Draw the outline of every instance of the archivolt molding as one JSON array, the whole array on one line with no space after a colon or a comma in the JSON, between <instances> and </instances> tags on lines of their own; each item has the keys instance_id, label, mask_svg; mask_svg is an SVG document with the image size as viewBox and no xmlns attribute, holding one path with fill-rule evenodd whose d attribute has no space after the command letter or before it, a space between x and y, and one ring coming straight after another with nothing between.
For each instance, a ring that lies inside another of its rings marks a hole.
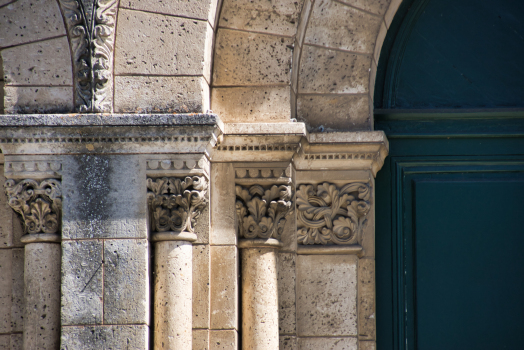
<instances>
[{"instance_id":1,"label":"archivolt molding","mask_svg":"<svg viewBox=\"0 0 524 350\"><path fill-rule=\"evenodd\" d=\"M115 34L116 15L118 8L118 0L89 0L85 1L79 0L58 0L68 31L73 62L75 97L75 109L80 112L112 112L112 92L113 53Z\"/></svg>"},{"instance_id":2,"label":"archivolt molding","mask_svg":"<svg viewBox=\"0 0 524 350\"><path fill-rule=\"evenodd\" d=\"M264 187L260 185L255 185L247 187L237 185L235 189L237 201L236 202L236 209L239 233L239 237L246 239L266 239L273 238L279 240L283 232L287 217L291 214L293 209L292 205L293 191L291 186L283 185L273 185Z\"/></svg>"},{"instance_id":3,"label":"archivolt molding","mask_svg":"<svg viewBox=\"0 0 524 350\"><path fill-rule=\"evenodd\" d=\"M182 178L171 177L153 178L147 178L147 197L150 216L150 220L152 232L176 232L174 233L187 232L194 233L196 221L208 203L207 196L208 186L208 182L206 178L202 176L193 176Z\"/></svg>"},{"instance_id":4,"label":"archivolt molding","mask_svg":"<svg viewBox=\"0 0 524 350\"><path fill-rule=\"evenodd\" d=\"M371 188L369 184L358 182L347 184L341 187L331 183L324 183L317 185L304 184L299 186L297 193L297 211L298 243L304 245L317 244L326 245L330 244L341 245L357 244L361 238L362 230L366 222L366 216L370 209Z\"/></svg>"},{"instance_id":5,"label":"archivolt molding","mask_svg":"<svg viewBox=\"0 0 524 350\"><path fill-rule=\"evenodd\" d=\"M21 217L25 234L55 234L59 233L61 218L62 197L60 181L55 179L47 179L40 182L32 179L27 179L17 182L12 179L8 179L5 183L5 189L10 207Z\"/></svg>"}]
</instances>

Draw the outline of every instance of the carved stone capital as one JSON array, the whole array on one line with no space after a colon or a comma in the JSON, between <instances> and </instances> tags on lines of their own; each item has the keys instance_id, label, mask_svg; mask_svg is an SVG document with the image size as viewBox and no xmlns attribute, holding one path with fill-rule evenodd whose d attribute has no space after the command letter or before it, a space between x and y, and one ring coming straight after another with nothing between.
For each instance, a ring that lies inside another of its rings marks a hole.
<instances>
[{"instance_id":1,"label":"carved stone capital","mask_svg":"<svg viewBox=\"0 0 524 350\"><path fill-rule=\"evenodd\" d=\"M196 223L196 219L200 216L202 211L208 203L207 197L208 185L207 179L202 176L190 176L183 178L172 177L152 178L147 178L147 195L150 217L151 229L153 233L170 232L181 240L186 240L179 234L183 232L194 233L194 228ZM162 236L162 240L167 240Z\"/></svg>"},{"instance_id":2,"label":"carved stone capital","mask_svg":"<svg viewBox=\"0 0 524 350\"><path fill-rule=\"evenodd\" d=\"M12 179L8 179L5 183L5 189L8 199L8 203L11 207L21 218L24 228L24 234L58 234L60 229L62 199L61 188L60 181L55 179L47 179L40 182L32 179L27 179L17 182Z\"/></svg>"},{"instance_id":3,"label":"carved stone capital","mask_svg":"<svg viewBox=\"0 0 524 350\"><path fill-rule=\"evenodd\" d=\"M339 245L347 245L356 244L360 242L363 227L366 223L366 216L370 209L371 188L367 183L355 182L339 187L331 183L323 183L316 185L302 184L297 191L297 229L298 243L304 245L317 244L326 245L330 244Z\"/></svg>"},{"instance_id":4,"label":"carved stone capital","mask_svg":"<svg viewBox=\"0 0 524 350\"><path fill-rule=\"evenodd\" d=\"M239 237L246 239L266 239L273 238L279 240L283 231L287 218L293 209L292 205L293 191L291 186L283 185L273 185L264 187L260 185L254 185L247 187L238 185L235 187L236 193L236 209L239 233Z\"/></svg>"}]
</instances>

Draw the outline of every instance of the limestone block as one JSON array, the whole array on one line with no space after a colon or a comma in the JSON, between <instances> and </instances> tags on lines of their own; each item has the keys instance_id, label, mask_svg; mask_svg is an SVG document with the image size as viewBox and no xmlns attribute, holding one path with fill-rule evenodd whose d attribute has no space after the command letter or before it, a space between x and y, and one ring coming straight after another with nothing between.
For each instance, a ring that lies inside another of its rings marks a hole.
<instances>
[{"instance_id":1,"label":"limestone block","mask_svg":"<svg viewBox=\"0 0 524 350\"><path fill-rule=\"evenodd\" d=\"M63 223L62 234L65 239L106 238L147 238L147 205L145 197L146 190L145 169L139 165L139 156L129 155L123 156L82 154L82 155L65 157L63 167L68 170L63 175L62 183L63 187Z\"/></svg>"},{"instance_id":2,"label":"limestone block","mask_svg":"<svg viewBox=\"0 0 524 350\"><path fill-rule=\"evenodd\" d=\"M73 110L73 87L37 87L15 86L4 86L4 112L7 114L20 114L43 113L67 113Z\"/></svg>"},{"instance_id":3,"label":"limestone block","mask_svg":"<svg viewBox=\"0 0 524 350\"><path fill-rule=\"evenodd\" d=\"M209 350L236 350L239 348L238 343L238 336L237 331L233 330L210 330Z\"/></svg>"},{"instance_id":4,"label":"limestone block","mask_svg":"<svg viewBox=\"0 0 524 350\"><path fill-rule=\"evenodd\" d=\"M209 328L209 306L210 288L209 290L210 282L210 266L209 245L193 245L193 267L192 271L193 277L193 313L192 328Z\"/></svg>"},{"instance_id":5,"label":"limestone block","mask_svg":"<svg viewBox=\"0 0 524 350\"><path fill-rule=\"evenodd\" d=\"M279 34L285 36L291 36L295 35L299 15L303 4L303 0L296 1L280 0L273 1L259 0L252 1L234 0L225 0L222 6L222 10L220 16L220 26L223 27L239 29L246 31L265 33Z\"/></svg>"},{"instance_id":6,"label":"limestone block","mask_svg":"<svg viewBox=\"0 0 524 350\"><path fill-rule=\"evenodd\" d=\"M337 48L362 53L373 53L375 40L381 23L381 18L364 12L331 0L326 1L317 1L313 6L306 34L305 41L307 43L333 48Z\"/></svg>"},{"instance_id":7,"label":"limestone block","mask_svg":"<svg viewBox=\"0 0 524 350\"><path fill-rule=\"evenodd\" d=\"M83 324L101 324L103 319L103 286L102 282L103 276L103 243L98 240L89 241L83 240L81 241L62 241L62 298L61 323L63 326ZM63 327L62 332L70 328L68 327Z\"/></svg>"},{"instance_id":8,"label":"limestone block","mask_svg":"<svg viewBox=\"0 0 524 350\"><path fill-rule=\"evenodd\" d=\"M358 299L359 339L366 340L374 340L376 332L375 321L375 261L371 258L364 258L359 259L358 276Z\"/></svg>"},{"instance_id":9,"label":"limestone block","mask_svg":"<svg viewBox=\"0 0 524 350\"><path fill-rule=\"evenodd\" d=\"M149 282L148 259L148 239L120 239L118 240L106 240L104 243L104 323L109 324L149 324Z\"/></svg>"},{"instance_id":10,"label":"limestone block","mask_svg":"<svg viewBox=\"0 0 524 350\"><path fill-rule=\"evenodd\" d=\"M13 258L12 249L0 249L0 333L9 333L11 330L11 316L13 283L12 272L12 262ZM9 341L8 337L6 341Z\"/></svg>"},{"instance_id":11,"label":"limestone block","mask_svg":"<svg viewBox=\"0 0 524 350\"><path fill-rule=\"evenodd\" d=\"M195 113L206 112L209 107L209 86L203 77L157 77L135 76L115 76L115 112L120 113Z\"/></svg>"},{"instance_id":12,"label":"limestone block","mask_svg":"<svg viewBox=\"0 0 524 350\"><path fill-rule=\"evenodd\" d=\"M388 8L391 0L340 0L340 2L345 3L351 6L379 15L384 15Z\"/></svg>"},{"instance_id":13,"label":"limestone block","mask_svg":"<svg viewBox=\"0 0 524 350\"><path fill-rule=\"evenodd\" d=\"M210 246L211 262L211 300L210 321L211 329L238 329L238 273L237 250L236 246ZM216 336L211 331L210 340L210 348L217 346L213 340Z\"/></svg>"},{"instance_id":14,"label":"limestone block","mask_svg":"<svg viewBox=\"0 0 524 350\"><path fill-rule=\"evenodd\" d=\"M220 115L221 120L227 123L280 122L289 122L290 116L290 86L268 86L266 87L246 87L214 88L212 91L212 110L216 113Z\"/></svg>"},{"instance_id":15,"label":"limestone block","mask_svg":"<svg viewBox=\"0 0 524 350\"><path fill-rule=\"evenodd\" d=\"M195 350L209 350L209 330L207 329L193 329L193 336L192 349Z\"/></svg>"},{"instance_id":16,"label":"limestone block","mask_svg":"<svg viewBox=\"0 0 524 350\"><path fill-rule=\"evenodd\" d=\"M44 0L36 2L29 0L19 0L0 8L0 23L2 23L2 30L0 30L0 47L6 47L48 38L66 34L62 16L57 1L51 0Z\"/></svg>"},{"instance_id":17,"label":"limestone block","mask_svg":"<svg viewBox=\"0 0 524 350\"><path fill-rule=\"evenodd\" d=\"M12 267L12 293L11 316L11 327L12 332L23 332L24 316L24 248L16 248L11 250L13 254Z\"/></svg>"},{"instance_id":18,"label":"limestone block","mask_svg":"<svg viewBox=\"0 0 524 350\"><path fill-rule=\"evenodd\" d=\"M199 216L196 221L196 225L194 227L195 233L197 236L197 240L193 243L198 244L209 244L210 220L210 210L209 205L206 205ZM209 191L207 194L208 201L209 199Z\"/></svg>"},{"instance_id":19,"label":"limestone block","mask_svg":"<svg viewBox=\"0 0 524 350\"><path fill-rule=\"evenodd\" d=\"M278 309L279 315L279 334L292 334L296 332L296 291L295 287L296 283L296 254L294 253L279 252L278 267L278 297L279 305Z\"/></svg>"},{"instance_id":20,"label":"limestone block","mask_svg":"<svg viewBox=\"0 0 524 350\"><path fill-rule=\"evenodd\" d=\"M216 41L213 80L215 86L229 86L269 84L288 84L290 80L290 68L292 53L291 46L294 39L287 37L243 32L226 29L218 29Z\"/></svg>"},{"instance_id":21,"label":"limestone block","mask_svg":"<svg viewBox=\"0 0 524 350\"><path fill-rule=\"evenodd\" d=\"M1 51L4 67L5 85L72 85L72 70L70 53L70 49L67 37L60 37L55 39L9 48Z\"/></svg>"},{"instance_id":22,"label":"limestone block","mask_svg":"<svg viewBox=\"0 0 524 350\"><path fill-rule=\"evenodd\" d=\"M14 212L8 204L8 200L5 191L0 191L0 248L12 247L13 241L13 220ZM4 171L4 165L0 163L0 183L2 187L5 182Z\"/></svg>"},{"instance_id":23,"label":"limestone block","mask_svg":"<svg viewBox=\"0 0 524 350\"><path fill-rule=\"evenodd\" d=\"M379 31L377 35L377 37L374 52L374 58L375 64L378 64L380 56L381 49L383 44L383 42L387 34L387 28L384 23L381 23Z\"/></svg>"},{"instance_id":24,"label":"limestone block","mask_svg":"<svg viewBox=\"0 0 524 350\"><path fill-rule=\"evenodd\" d=\"M167 1L157 0L129 0L121 3L120 8L125 8L150 12L175 16L186 17L203 20L207 20L213 8L211 8L213 1L209 0L192 1L178 0ZM216 1L214 5L216 6Z\"/></svg>"},{"instance_id":25,"label":"limestone block","mask_svg":"<svg viewBox=\"0 0 524 350\"><path fill-rule=\"evenodd\" d=\"M301 350L316 350L320 349L329 350L358 350L357 339L355 338L300 338L298 342L299 348Z\"/></svg>"},{"instance_id":26,"label":"limestone block","mask_svg":"<svg viewBox=\"0 0 524 350\"><path fill-rule=\"evenodd\" d=\"M366 216L367 220L367 224L363 228L362 234L362 238L363 256L373 258L375 255L375 214L374 205L372 205L371 209ZM371 175L370 179L372 182L371 186L374 188L374 179Z\"/></svg>"},{"instance_id":27,"label":"limestone block","mask_svg":"<svg viewBox=\"0 0 524 350\"><path fill-rule=\"evenodd\" d=\"M305 45L302 52L299 80L299 93L368 93L369 73L371 56L365 55L359 55L341 51L327 49Z\"/></svg>"},{"instance_id":28,"label":"limestone block","mask_svg":"<svg viewBox=\"0 0 524 350\"><path fill-rule=\"evenodd\" d=\"M282 246L281 250L286 251L296 251L297 247L296 226L296 213L292 213L288 216L280 241L282 242Z\"/></svg>"},{"instance_id":29,"label":"limestone block","mask_svg":"<svg viewBox=\"0 0 524 350\"><path fill-rule=\"evenodd\" d=\"M296 45L293 51L292 62L291 75L291 79L290 86L291 84L292 91L296 92L298 88L298 73L300 69L300 57L302 53L302 49L301 46Z\"/></svg>"},{"instance_id":30,"label":"limestone block","mask_svg":"<svg viewBox=\"0 0 524 350\"><path fill-rule=\"evenodd\" d=\"M294 336L280 336L279 339L279 350L297 350L297 338Z\"/></svg>"},{"instance_id":31,"label":"limestone block","mask_svg":"<svg viewBox=\"0 0 524 350\"><path fill-rule=\"evenodd\" d=\"M231 163L211 163L210 197L211 223L210 244L236 244L237 238L236 226L235 191L235 185L234 180L235 176L235 172Z\"/></svg>"},{"instance_id":32,"label":"limestone block","mask_svg":"<svg viewBox=\"0 0 524 350\"><path fill-rule=\"evenodd\" d=\"M356 131L371 130L371 125L369 107L368 103L369 99L368 95L347 95L342 94L338 95L298 95L297 100L297 112L298 120L306 123L309 131L316 132L321 125L327 131L335 130L340 131Z\"/></svg>"},{"instance_id":33,"label":"limestone block","mask_svg":"<svg viewBox=\"0 0 524 350\"><path fill-rule=\"evenodd\" d=\"M118 13L117 35L115 50L115 74L176 75L202 75L206 40L206 31L212 31L211 27L204 21L122 9ZM164 3L169 4L181 3L181 1L174 2L170 1ZM188 4L199 4L202 2L184 2Z\"/></svg>"},{"instance_id":34,"label":"limestone block","mask_svg":"<svg viewBox=\"0 0 524 350\"><path fill-rule=\"evenodd\" d=\"M0 349L4 349L6 350L10 349L10 335L8 334L4 335L0 335Z\"/></svg>"},{"instance_id":35,"label":"limestone block","mask_svg":"<svg viewBox=\"0 0 524 350\"><path fill-rule=\"evenodd\" d=\"M352 255L298 255L297 260L297 328L299 336L303 335L308 336L357 336L357 257ZM314 347L310 349L317 349L323 347Z\"/></svg>"},{"instance_id":36,"label":"limestone block","mask_svg":"<svg viewBox=\"0 0 524 350\"><path fill-rule=\"evenodd\" d=\"M59 243L30 243L25 246L25 259L24 276L25 298L25 308L23 329L24 335L24 348L31 349L55 349L59 347L60 341L60 305L61 271L60 265L61 247Z\"/></svg>"},{"instance_id":37,"label":"limestone block","mask_svg":"<svg viewBox=\"0 0 524 350\"><path fill-rule=\"evenodd\" d=\"M77 350L97 350L101 349L124 350L143 350L149 348L149 327L142 325L125 325L119 326L113 325L111 326L86 326L66 327L62 328L61 345L60 350L74 349Z\"/></svg>"},{"instance_id":38,"label":"limestone block","mask_svg":"<svg viewBox=\"0 0 524 350\"><path fill-rule=\"evenodd\" d=\"M305 0L300 16L300 18L296 34L296 43L300 47L304 46L303 45L304 39L306 31L306 27L307 27L313 1L311 0ZM297 50L297 48L294 49Z\"/></svg>"},{"instance_id":39,"label":"limestone block","mask_svg":"<svg viewBox=\"0 0 524 350\"><path fill-rule=\"evenodd\" d=\"M359 350L376 350L376 343L373 341L360 341L359 344Z\"/></svg>"},{"instance_id":40,"label":"limestone block","mask_svg":"<svg viewBox=\"0 0 524 350\"><path fill-rule=\"evenodd\" d=\"M11 334L10 339L10 350L22 350L23 348L23 337L21 333L17 334Z\"/></svg>"}]
</instances>

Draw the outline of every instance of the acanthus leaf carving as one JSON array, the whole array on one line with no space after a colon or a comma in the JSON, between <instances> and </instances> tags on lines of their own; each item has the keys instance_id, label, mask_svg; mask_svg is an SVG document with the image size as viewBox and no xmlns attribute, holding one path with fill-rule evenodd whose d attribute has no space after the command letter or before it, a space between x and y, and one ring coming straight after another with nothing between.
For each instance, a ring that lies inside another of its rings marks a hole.
<instances>
[{"instance_id":1,"label":"acanthus leaf carving","mask_svg":"<svg viewBox=\"0 0 524 350\"><path fill-rule=\"evenodd\" d=\"M330 183L323 183L316 186L312 185L300 185L297 194L297 210L298 242L305 245L314 244L324 245L331 244L341 245L358 243L363 228L366 223L366 216L370 209L371 188L367 183L352 183L344 185L340 188Z\"/></svg>"},{"instance_id":2,"label":"acanthus leaf carving","mask_svg":"<svg viewBox=\"0 0 524 350\"><path fill-rule=\"evenodd\" d=\"M194 233L196 219L200 216L202 211L208 203L207 197L208 183L205 177L201 176L192 176L183 178L169 177L155 178L147 178L147 196L150 214L151 227L153 232L187 232Z\"/></svg>"},{"instance_id":3,"label":"acanthus leaf carving","mask_svg":"<svg viewBox=\"0 0 524 350\"><path fill-rule=\"evenodd\" d=\"M269 189L265 189L260 185L253 185L248 188L238 185L235 188L237 201L236 202L236 208L239 232L239 236L246 239L254 239L258 238L263 239L273 238L279 240L283 232L287 217L293 212L292 203L293 192L291 186L281 185L273 185Z\"/></svg>"},{"instance_id":4,"label":"acanthus leaf carving","mask_svg":"<svg viewBox=\"0 0 524 350\"><path fill-rule=\"evenodd\" d=\"M17 183L14 179L10 179L5 182L5 190L8 197L8 203L15 212L21 217L25 234L40 234L44 233L51 234L59 233L61 217L62 196L59 180L51 179L44 180L40 182L32 179L23 180Z\"/></svg>"}]
</instances>

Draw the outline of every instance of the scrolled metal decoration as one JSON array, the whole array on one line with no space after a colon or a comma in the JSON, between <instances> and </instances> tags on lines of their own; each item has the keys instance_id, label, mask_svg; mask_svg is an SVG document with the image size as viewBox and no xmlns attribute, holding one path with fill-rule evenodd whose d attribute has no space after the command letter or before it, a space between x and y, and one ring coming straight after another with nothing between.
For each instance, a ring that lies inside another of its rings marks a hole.
<instances>
[{"instance_id":1,"label":"scrolled metal decoration","mask_svg":"<svg viewBox=\"0 0 524 350\"><path fill-rule=\"evenodd\" d=\"M323 183L318 185L301 185L297 192L297 210L298 242L305 245L316 244L326 245L330 244L341 245L358 243L364 226L366 222L366 216L370 209L371 188L367 183L349 183L340 188L330 183Z\"/></svg>"}]
</instances>

